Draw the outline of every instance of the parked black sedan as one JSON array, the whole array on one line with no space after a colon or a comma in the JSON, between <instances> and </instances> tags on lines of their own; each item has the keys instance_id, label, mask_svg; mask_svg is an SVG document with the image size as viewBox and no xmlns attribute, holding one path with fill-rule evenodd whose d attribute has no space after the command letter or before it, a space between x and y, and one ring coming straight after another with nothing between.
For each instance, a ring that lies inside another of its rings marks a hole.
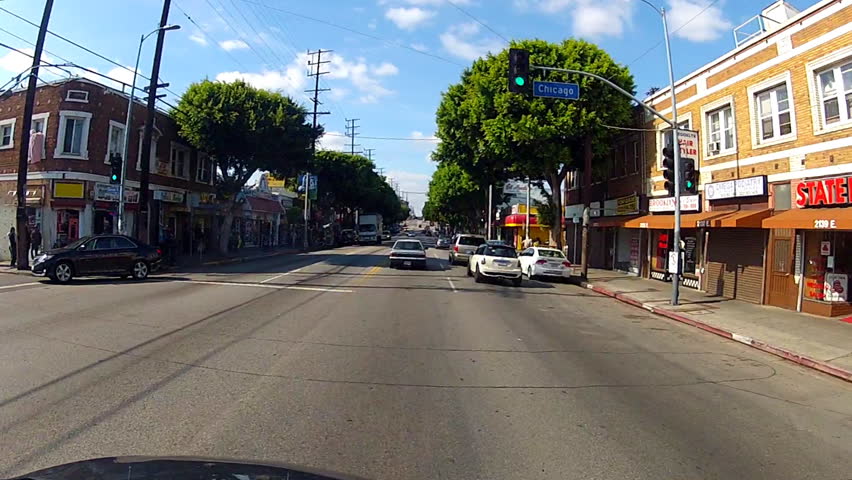
<instances>
[{"instance_id":1,"label":"parked black sedan","mask_svg":"<svg viewBox=\"0 0 852 480\"><path fill-rule=\"evenodd\" d=\"M138 280L145 279L150 272L158 268L162 253L160 249L146 245L124 235L97 235L84 238L72 243L65 247L44 252L33 260L32 272L37 275L45 275L55 282L66 283L76 276L108 276L117 275L124 279L130 276Z\"/></svg>"}]
</instances>

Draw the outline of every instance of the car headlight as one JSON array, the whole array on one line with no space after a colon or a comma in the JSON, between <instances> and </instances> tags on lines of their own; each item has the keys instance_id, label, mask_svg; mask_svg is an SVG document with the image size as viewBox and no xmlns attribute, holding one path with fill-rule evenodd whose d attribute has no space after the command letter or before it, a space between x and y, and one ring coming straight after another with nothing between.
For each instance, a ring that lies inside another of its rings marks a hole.
<instances>
[{"instance_id":1,"label":"car headlight","mask_svg":"<svg viewBox=\"0 0 852 480\"><path fill-rule=\"evenodd\" d=\"M34 259L35 263L39 263L44 262L48 260L53 257L53 255L41 254Z\"/></svg>"}]
</instances>

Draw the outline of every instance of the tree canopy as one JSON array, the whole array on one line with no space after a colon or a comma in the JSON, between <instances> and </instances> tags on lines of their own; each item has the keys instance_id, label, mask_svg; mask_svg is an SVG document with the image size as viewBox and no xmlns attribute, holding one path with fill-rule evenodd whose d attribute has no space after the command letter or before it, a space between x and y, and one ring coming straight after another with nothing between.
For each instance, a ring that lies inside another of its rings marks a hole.
<instances>
[{"instance_id":1,"label":"tree canopy","mask_svg":"<svg viewBox=\"0 0 852 480\"><path fill-rule=\"evenodd\" d=\"M457 228L470 229L476 229L481 226L480 221L485 210L487 201L485 190L475 182L473 177L457 164L452 162L441 162L433 174L429 184L428 197L423 209L423 217L428 220L445 223Z\"/></svg>"},{"instance_id":2,"label":"tree canopy","mask_svg":"<svg viewBox=\"0 0 852 480\"><path fill-rule=\"evenodd\" d=\"M437 135L442 141L435 155L436 161L455 163L472 176L479 185L514 177L519 178L528 177L547 182L551 189L551 210L554 217L561 216L562 208L561 184L571 168L582 168L589 152L604 150L613 134L605 125L625 125L630 121L632 113L631 100L596 79L582 75L532 70L531 79L575 83L580 86L580 99L573 101L540 98L507 92L508 49L500 53L476 60L463 74L460 83L452 86L444 93L437 112ZM605 51L586 41L570 39L558 44L537 40L513 42L511 47L529 50L531 64L578 70L596 74L608 79L628 91L635 91L633 79L627 68L614 62ZM553 243L561 246L561 218L552 218L549 223L554 226L551 233Z\"/></svg>"}]
</instances>

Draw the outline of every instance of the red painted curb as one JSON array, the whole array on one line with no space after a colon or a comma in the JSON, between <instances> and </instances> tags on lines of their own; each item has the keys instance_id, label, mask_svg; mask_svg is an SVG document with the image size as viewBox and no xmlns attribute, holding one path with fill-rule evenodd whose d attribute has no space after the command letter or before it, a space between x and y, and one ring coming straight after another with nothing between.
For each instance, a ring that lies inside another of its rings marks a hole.
<instances>
[{"instance_id":1,"label":"red painted curb","mask_svg":"<svg viewBox=\"0 0 852 480\"><path fill-rule=\"evenodd\" d=\"M661 316L680 322L737 342L801 365L805 366L846 381L852 382L852 372L786 349L768 344L760 340L727 331L711 325L695 320L673 311L662 308L652 307L650 311ZM614 292L610 290L581 281L576 283L582 287L631 305L648 310L641 302L628 296Z\"/></svg>"}]
</instances>

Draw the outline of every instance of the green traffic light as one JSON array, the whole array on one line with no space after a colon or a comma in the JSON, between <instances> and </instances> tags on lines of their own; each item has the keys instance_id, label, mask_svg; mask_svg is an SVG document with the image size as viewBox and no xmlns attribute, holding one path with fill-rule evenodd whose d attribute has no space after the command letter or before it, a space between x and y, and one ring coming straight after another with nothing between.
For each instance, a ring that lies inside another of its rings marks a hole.
<instances>
[{"instance_id":1,"label":"green traffic light","mask_svg":"<svg viewBox=\"0 0 852 480\"><path fill-rule=\"evenodd\" d=\"M686 182L686 187L690 189L693 187L693 182L689 181Z\"/></svg>"},{"instance_id":2,"label":"green traffic light","mask_svg":"<svg viewBox=\"0 0 852 480\"><path fill-rule=\"evenodd\" d=\"M525 79L522 77L515 77L515 83L519 86L524 86L525 82Z\"/></svg>"},{"instance_id":3,"label":"green traffic light","mask_svg":"<svg viewBox=\"0 0 852 480\"><path fill-rule=\"evenodd\" d=\"M117 175L112 175L112 180L116 180L118 179Z\"/></svg>"}]
</instances>

